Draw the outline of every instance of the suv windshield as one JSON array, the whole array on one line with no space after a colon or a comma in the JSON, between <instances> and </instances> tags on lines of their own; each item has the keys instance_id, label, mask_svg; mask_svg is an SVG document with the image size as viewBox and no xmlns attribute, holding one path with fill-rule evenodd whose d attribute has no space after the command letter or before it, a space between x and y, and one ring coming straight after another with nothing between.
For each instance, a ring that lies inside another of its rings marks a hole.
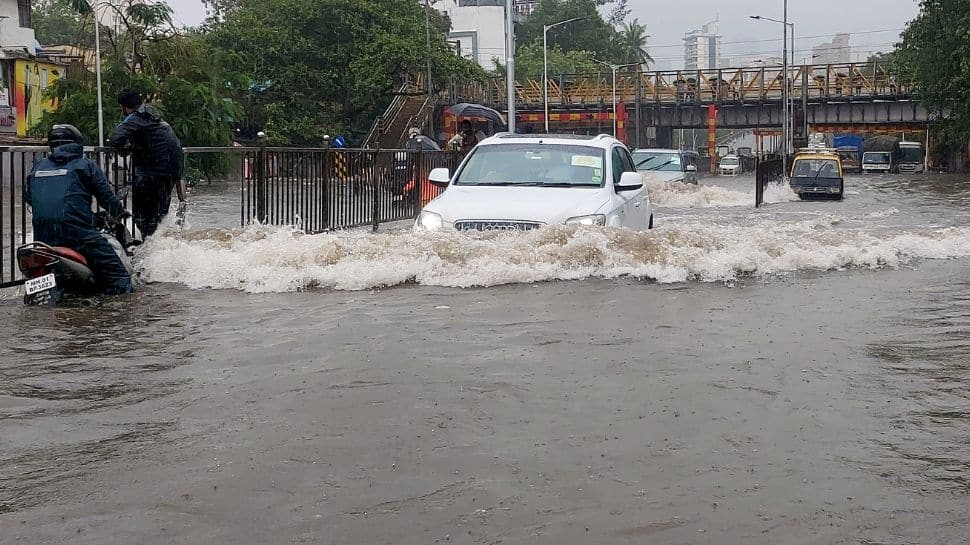
<instances>
[{"instance_id":1,"label":"suv windshield","mask_svg":"<svg viewBox=\"0 0 970 545\"><path fill-rule=\"evenodd\" d=\"M890 161L890 155L888 152L882 153L875 153L872 152L864 154L864 164L888 164Z\"/></svg>"},{"instance_id":2,"label":"suv windshield","mask_svg":"<svg viewBox=\"0 0 970 545\"><path fill-rule=\"evenodd\" d=\"M679 172L683 170L680 155L679 153L671 152L658 152L636 151L632 154L637 170L642 171L670 171Z\"/></svg>"},{"instance_id":3,"label":"suv windshield","mask_svg":"<svg viewBox=\"0 0 970 545\"><path fill-rule=\"evenodd\" d=\"M721 165L726 166L736 166L739 164L737 158L729 157L721 160Z\"/></svg>"},{"instance_id":4,"label":"suv windshield","mask_svg":"<svg viewBox=\"0 0 970 545\"><path fill-rule=\"evenodd\" d=\"M483 145L476 148L455 181L455 185L464 186L546 186L569 187L601 187L604 180L604 151L600 148L577 145L526 143Z\"/></svg>"},{"instance_id":5,"label":"suv windshield","mask_svg":"<svg viewBox=\"0 0 970 545\"><path fill-rule=\"evenodd\" d=\"M835 160L827 159L800 159L795 162L793 170L793 177L826 178L839 178L838 164Z\"/></svg>"}]
</instances>

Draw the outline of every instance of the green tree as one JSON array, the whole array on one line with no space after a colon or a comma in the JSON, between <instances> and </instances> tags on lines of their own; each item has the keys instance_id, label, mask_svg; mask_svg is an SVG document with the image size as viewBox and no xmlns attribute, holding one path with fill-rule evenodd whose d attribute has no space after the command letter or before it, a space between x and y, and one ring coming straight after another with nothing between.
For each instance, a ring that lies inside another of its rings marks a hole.
<instances>
[{"instance_id":1,"label":"green tree","mask_svg":"<svg viewBox=\"0 0 970 545\"><path fill-rule=\"evenodd\" d=\"M966 142L970 137L970 0L921 0L921 12L907 27L903 34L903 39L894 55L897 61L897 67L905 74L913 74L919 85L918 94L926 106L940 118L939 129L945 141L956 144Z\"/></svg>"},{"instance_id":2,"label":"green tree","mask_svg":"<svg viewBox=\"0 0 970 545\"><path fill-rule=\"evenodd\" d=\"M620 63L623 59L623 52L618 39L618 31L603 18L598 10L598 6L603 3L596 0L543 0L535 12L518 27L516 34L519 49L537 43L542 44L544 25L549 25L573 18L583 18L567 25L551 29L548 34L549 47L558 46L563 52L578 51L589 51L600 61Z\"/></svg>"},{"instance_id":3,"label":"green tree","mask_svg":"<svg viewBox=\"0 0 970 545\"><path fill-rule=\"evenodd\" d=\"M426 17L423 7L413 0L244 0L221 21L212 22L209 40L213 47L229 52L235 61L231 69L249 77L255 84L245 98L253 124L248 129L264 129L270 140L277 143L318 144L323 135L351 132L363 133L405 80L426 70ZM432 35L432 62L436 88L444 88L451 76L470 77L484 75L478 66L457 56L447 43L445 35L436 29Z\"/></svg>"},{"instance_id":4,"label":"green tree","mask_svg":"<svg viewBox=\"0 0 970 545\"><path fill-rule=\"evenodd\" d=\"M596 63L594 53L587 51L575 51L563 52L557 45L548 49L548 73L551 80L561 75L582 74L603 71L603 66ZM516 55L516 78L541 78L543 73L543 51L541 43L535 43L520 48ZM496 74L505 76L505 67L499 60L495 58Z\"/></svg>"},{"instance_id":5,"label":"green tree","mask_svg":"<svg viewBox=\"0 0 970 545\"><path fill-rule=\"evenodd\" d=\"M73 0L36 0L33 5L32 19L36 38L42 45L65 45L88 44L93 43L93 27L83 21L81 15L74 9Z\"/></svg>"},{"instance_id":6,"label":"green tree","mask_svg":"<svg viewBox=\"0 0 970 545\"><path fill-rule=\"evenodd\" d=\"M624 24L623 28L618 37L622 53L622 64L637 64L649 66L653 61L647 50L647 40L646 27L639 23L638 18L632 21Z\"/></svg>"},{"instance_id":7,"label":"green tree","mask_svg":"<svg viewBox=\"0 0 970 545\"><path fill-rule=\"evenodd\" d=\"M202 0L202 3L211 14L218 18L223 18L243 5L243 0Z\"/></svg>"}]
</instances>

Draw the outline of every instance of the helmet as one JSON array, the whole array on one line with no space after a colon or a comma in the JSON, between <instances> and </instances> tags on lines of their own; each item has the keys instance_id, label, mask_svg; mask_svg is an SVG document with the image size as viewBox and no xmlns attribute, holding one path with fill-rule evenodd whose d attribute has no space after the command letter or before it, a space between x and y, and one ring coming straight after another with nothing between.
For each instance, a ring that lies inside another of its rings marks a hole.
<instances>
[{"instance_id":1,"label":"helmet","mask_svg":"<svg viewBox=\"0 0 970 545\"><path fill-rule=\"evenodd\" d=\"M48 144L52 150L60 146L68 144L79 144L83 145L84 141L83 135L74 125L62 124L53 126L48 136Z\"/></svg>"}]
</instances>

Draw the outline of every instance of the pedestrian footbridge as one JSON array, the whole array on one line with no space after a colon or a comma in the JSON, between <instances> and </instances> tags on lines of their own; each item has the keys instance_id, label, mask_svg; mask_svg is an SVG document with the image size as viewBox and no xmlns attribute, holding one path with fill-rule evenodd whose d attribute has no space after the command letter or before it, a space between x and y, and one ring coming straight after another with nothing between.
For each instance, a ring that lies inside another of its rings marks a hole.
<instances>
[{"instance_id":1,"label":"pedestrian footbridge","mask_svg":"<svg viewBox=\"0 0 970 545\"><path fill-rule=\"evenodd\" d=\"M633 129L633 125L662 128L706 128L711 104L716 108L718 128L769 128L781 125L783 88L788 85L796 117L803 116L809 125L844 126L872 125L887 126L925 126L932 117L916 97L913 76L897 72L889 64L873 63L790 66L787 79L781 67L756 67L685 71L621 71L616 74L615 87L612 72L548 76L548 99L551 126L555 129L575 129L590 123L600 123L604 111L612 118L613 97L618 104L617 117L621 125ZM544 125L544 91L541 77L516 81L515 94L519 124L527 128ZM462 85L456 92L459 101L478 102L504 111L508 102L505 78L494 78L477 85Z\"/></svg>"}]
</instances>

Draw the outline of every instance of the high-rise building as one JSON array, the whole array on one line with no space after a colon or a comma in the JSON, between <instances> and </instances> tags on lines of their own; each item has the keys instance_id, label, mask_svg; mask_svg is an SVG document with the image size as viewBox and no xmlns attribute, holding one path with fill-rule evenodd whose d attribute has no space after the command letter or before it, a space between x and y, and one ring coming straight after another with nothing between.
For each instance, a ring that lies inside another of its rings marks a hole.
<instances>
[{"instance_id":1,"label":"high-rise building","mask_svg":"<svg viewBox=\"0 0 970 545\"><path fill-rule=\"evenodd\" d=\"M704 70L718 68L720 64L719 60L721 55L721 43L722 37L718 32L718 20L705 24L702 28L688 32L685 36L685 70Z\"/></svg>"},{"instance_id":2,"label":"high-rise building","mask_svg":"<svg viewBox=\"0 0 970 545\"><path fill-rule=\"evenodd\" d=\"M813 48L813 64L831 64L848 63L852 61L852 48L850 44L851 34L836 34L832 40L818 45Z\"/></svg>"}]
</instances>

